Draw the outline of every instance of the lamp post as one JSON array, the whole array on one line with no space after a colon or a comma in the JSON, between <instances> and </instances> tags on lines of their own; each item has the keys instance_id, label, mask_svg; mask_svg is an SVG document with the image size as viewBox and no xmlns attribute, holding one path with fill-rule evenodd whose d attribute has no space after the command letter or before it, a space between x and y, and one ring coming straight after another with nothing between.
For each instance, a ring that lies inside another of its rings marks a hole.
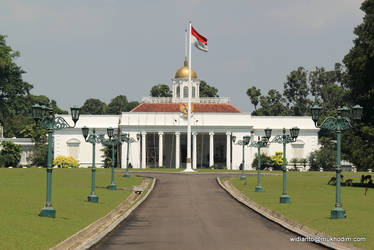
<instances>
[{"instance_id":1,"label":"lamp post","mask_svg":"<svg viewBox=\"0 0 374 250\"><path fill-rule=\"evenodd\" d=\"M99 199L97 195L95 193L95 174L96 170L95 163L95 153L96 143L101 143L105 140L103 134L97 135L96 132L95 128L92 129L92 133L90 135L89 132L89 128L85 126L82 129L82 133L86 142L88 142L92 144L92 176L91 189L91 193L88 197L88 201L91 202L95 202L97 203Z\"/></svg>"},{"instance_id":2,"label":"lamp post","mask_svg":"<svg viewBox=\"0 0 374 250\"><path fill-rule=\"evenodd\" d=\"M127 143L127 150L126 171L124 175L122 176L125 177L130 178L130 174L128 173L129 163L129 158L130 144L139 140L140 138L140 134L137 134L137 139L135 139L129 136L129 134L127 134L123 136L122 140Z\"/></svg>"},{"instance_id":3,"label":"lamp post","mask_svg":"<svg viewBox=\"0 0 374 250\"><path fill-rule=\"evenodd\" d=\"M257 166L257 185L255 188L255 192L262 192L263 189L260 182L260 172L261 162L260 149L263 147L267 147L269 140L270 139L272 130L268 128L266 128L265 131L265 136L260 139L260 137L258 137L258 141L254 141L248 146L252 147L256 147L258 149L257 158L258 163Z\"/></svg>"},{"instance_id":4,"label":"lamp post","mask_svg":"<svg viewBox=\"0 0 374 250\"><path fill-rule=\"evenodd\" d=\"M331 219L339 219L346 218L345 211L342 207L341 200L341 163L341 135L342 131L352 128L351 120L360 120L362 116L362 109L363 109L360 105L356 105L351 109L347 107L338 108L336 117L328 117L323 121L321 125L318 125L318 120L321 115L322 108L315 104L311 109L312 113L312 118L317 128L325 129L335 131L337 136L337 148L336 171L336 201L334 209L331 210Z\"/></svg>"},{"instance_id":5,"label":"lamp post","mask_svg":"<svg viewBox=\"0 0 374 250\"><path fill-rule=\"evenodd\" d=\"M287 194L286 181L286 173L287 169L286 158L286 144L290 143L295 142L298 136L300 129L296 127L290 129L290 135L286 135L286 130L287 129L283 128L283 135L280 135L276 136L272 142L280 143L283 144L283 169L282 167L283 175L283 190L282 194L280 198L280 203L290 203L291 199L289 195Z\"/></svg>"},{"instance_id":6,"label":"lamp post","mask_svg":"<svg viewBox=\"0 0 374 250\"><path fill-rule=\"evenodd\" d=\"M244 147L249 144L251 136L243 136L243 139L238 141L236 144L238 145L242 145L242 174L240 178L240 180L245 180L247 179L245 175L244 165L245 163L245 149ZM236 136L233 136L232 139L232 140L235 144L236 138Z\"/></svg>"},{"instance_id":7,"label":"lamp post","mask_svg":"<svg viewBox=\"0 0 374 250\"><path fill-rule=\"evenodd\" d=\"M111 179L111 183L107 188L110 190L116 190L116 185L114 182L114 176L115 158L115 146L118 146L116 145L121 144L123 137L122 135L114 135L114 129L110 127L107 130L107 132L109 139L103 141L103 145L107 146L111 146L112 152L112 159Z\"/></svg>"},{"instance_id":8,"label":"lamp post","mask_svg":"<svg viewBox=\"0 0 374 250\"><path fill-rule=\"evenodd\" d=\"M48 133L48 148L47 169L47 173L46 202L45 206L41 211L39 215L45 217L50 217L54 218L56 214L56 210L52 206L51 198L52 190L52 162L53 154L52 156L53 135L55 130L59 130L67 128L71 128L75 127L77 121L79 120L80 110L77 106L71 107L71 116L74 123L74 127L69 125L64 118L55 115L52 108L47 107L43 105L36 104L32 106L32 111L33 117L37 124L43 128L47 129Z\"/></svg>"}]
</instances>

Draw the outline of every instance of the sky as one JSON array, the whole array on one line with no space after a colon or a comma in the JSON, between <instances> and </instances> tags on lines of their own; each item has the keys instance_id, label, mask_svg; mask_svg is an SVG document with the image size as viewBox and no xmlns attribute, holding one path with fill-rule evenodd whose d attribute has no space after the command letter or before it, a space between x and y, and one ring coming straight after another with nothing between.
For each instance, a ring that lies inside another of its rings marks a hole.
<instances>
[{"instance_id":1,"label":"sky","mask_svg":"<svg viewBox=\"0 0 374 250\"><path fill-rule=\"evenodd\" d=\"M109 0L1 0L0 9L0 34L7 35L7 44L22 54L15 62L27 72L22 77L34 86L31 93L35 95L45 95L57 101L58 106L67 109L74 105L82 105L87 98L98 98L108 104L117 95L126 95L129 101L141 101L143 96L148 96L151 88L157 84L168 84L171 88L171 80L177 71L183 64L185 51L184 32L190 20L198 32L208 38L209 53L192 48L192 68L196 71L198 78L217 88L221 97L231 97L231 103L245 113L254 109L245 91L253 85L261 89L262 94L267 94L268 90L273 88L281 91L289 73L301 66L310 71L317 67L333 68L335 62L340 62L353 45L353 29L362 22L363 13L359 8L363 0L242 0L225 1L221 0L167 0L145 1Z\"/></svg>"}]
</instances>

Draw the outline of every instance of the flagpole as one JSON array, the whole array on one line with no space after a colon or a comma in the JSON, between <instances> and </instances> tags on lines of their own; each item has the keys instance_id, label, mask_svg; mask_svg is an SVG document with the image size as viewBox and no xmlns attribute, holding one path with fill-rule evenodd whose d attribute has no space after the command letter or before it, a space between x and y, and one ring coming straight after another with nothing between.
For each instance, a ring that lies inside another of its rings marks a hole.
<instances>
[{"instance_id":1,"label":"flagpole","mask_svg":"<svg viewBox=\"0 0 374 250\"><path fill-rule=\"evenodd\" d=\"M188 40L187 39L187 29L185 29L185 60L187 60L187 49L188 51L187 44Z\"/></svg>"},{"instance_id":2,"label":"flagpole","mask_svg":"<svg viewBox=\"0 0 374 250\"><path fill-rule=\"evenodd\" d=\"M192 93L191 80L191 27L192 25L190 20L189 25L189 52L188 69L189 67L188 74L188 116L187 135L187 150L186 167L185 172L194 172L191 167L191 118L191 97Z\"/></svg>"}]
</instances>

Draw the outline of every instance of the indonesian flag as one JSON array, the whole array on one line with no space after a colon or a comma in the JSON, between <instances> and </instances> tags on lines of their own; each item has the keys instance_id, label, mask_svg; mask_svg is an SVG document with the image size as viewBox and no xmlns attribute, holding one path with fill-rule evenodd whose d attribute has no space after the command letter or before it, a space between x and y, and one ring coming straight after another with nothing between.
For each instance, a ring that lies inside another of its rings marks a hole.
<instances>
[{"instance_id":1,"label":"indonesian flag","mask_svg":"<svg viewBox=\"0 0 374 250\"><path fill-rule=\"evenodd\" d=\"M207 40L208 40L207 38L201 35L191 26L191 39L192 45L193 43L195 47L203 51L208 52Z\"/></svg>"}]
</instances>

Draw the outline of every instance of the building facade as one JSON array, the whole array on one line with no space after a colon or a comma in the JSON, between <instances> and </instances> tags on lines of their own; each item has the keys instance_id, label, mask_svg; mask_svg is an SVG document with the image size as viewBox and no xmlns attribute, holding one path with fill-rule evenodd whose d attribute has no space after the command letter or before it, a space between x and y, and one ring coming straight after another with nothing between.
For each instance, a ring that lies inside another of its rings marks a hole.
<instances>
[{"instance_id":1,"label":"building facade","mask_svg":"<svg viewBox=\"0 0 374 250\"><path fill-rule=\"evenodd\" d=\"M230 98L199 98L199 89L200 81L197 77L196 72L192 69L192 83L188 84L188 65L186 60L184 66L178 69L172 81L173 96L162 98L147 97L143 99L141 104L129 112L125 112L120 115L81 115L76 128L55 131L55 155L71 155L79 161L82 167L92 165L92 145L84 141L81 130L83 126L97 129L97 133L105 133L107 127L113 127L135 139L129 146L125 143L121 145L121 167L124 168L127 161L127 154L133 168L159 167L184 168L186 164L187 146L187 106L189 85L192 89L191 121L192 131L192 168L206 168L215 165L225 166L229 169L238 169L242 161L242 147L232 141L234 135L238 141L248 134L253 142L264 135L264 129L268 127L272 129L272 136L281 135L283 128L289 129L296 126L300 128L300 132L296 142L287 144L287 156L288 162L293 158L306 158L310 153L318 148L318 131L315 127L311 117L270 117L252 116L247 113L243 113L230 103ZM245 169L252 169L252 162L257 152L257 148L245 147ZM266 148L260 150L269 156L282 151L282 144L272 143ZM96 162L99 167L103 165L103 158L102 145L96 145ZM71 121L70 116L66 115L64 119Z\"/></svg>"}]
</instances>

